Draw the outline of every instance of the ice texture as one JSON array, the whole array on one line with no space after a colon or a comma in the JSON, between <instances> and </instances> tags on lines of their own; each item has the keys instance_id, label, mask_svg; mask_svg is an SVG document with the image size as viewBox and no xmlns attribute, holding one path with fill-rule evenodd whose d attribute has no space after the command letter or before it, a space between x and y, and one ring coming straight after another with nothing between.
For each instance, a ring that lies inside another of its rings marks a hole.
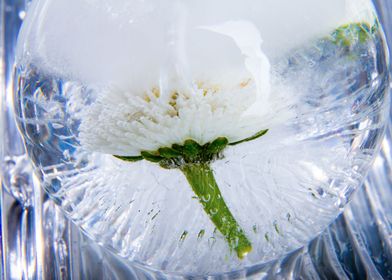
<instances>
[{"instance_id":1,"label":"ice texture","mask_svg":"<svg viewBox=\"0 0 392 280\"><path fill-rule=\"evenodd\" d=\"M388 75L385 47L380 29L370 30L366 42L353 41L351 46L342 46L333 41L331 32L343 24L361 21L377 27L370 1L265 0L261 1L113 1L73 0L39 1L33 2L18 43L17 88L15 102L18 121L30 155L46 191L65 213L89 235L128 260L159 270L187 275L203 275L241 269L266 262L305 244L319 233L338 215L362 181L381 139L386 119ZM250 74L256 57L269 63L269 92L274 96L286 96L281 105L287 115L284 121L274 125L266 135L254 141L228 148L223 157L212 164L217 182L227 205L252 242L253 250L242 262L229 249L225 240L206 215L180 170L166 170L147 161L128 163L107 154L86 149L79 135L86 112L95 106L109 84L134 92L158 85L162 88L179 83L171 77L194 82L198 80L228 84L235 83ZM232 23L238 23L247 30L257 29L248 39L239 40L234 29ZM249 48L256 41L260 49Z\"/></svg>"}]
</instances>

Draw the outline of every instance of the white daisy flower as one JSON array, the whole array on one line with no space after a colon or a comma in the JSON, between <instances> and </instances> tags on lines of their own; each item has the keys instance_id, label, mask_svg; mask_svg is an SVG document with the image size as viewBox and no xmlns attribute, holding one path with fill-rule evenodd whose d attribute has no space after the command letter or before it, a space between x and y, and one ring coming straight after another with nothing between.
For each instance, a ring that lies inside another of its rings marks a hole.
<instances>
[{"instance_id":1,"label":"white daisy flower","mask_svg":"<svg viewBox=\"0 0 392 280\"><path fill-rule=\"evenodd\" d=\"M239 258L244 257L252 248L251 244L244 232L238 224L226 205L215 180L209 163L222 157L227 146L239 144L246 141L251 141L264 135L275 123L283 121L287 115L282 112L278 113L279 103L271 92L270 62L261 49L262 40L256 27L247 21L231 21L220 25L200 28L231 38L240 50L245 59L242 68L221 73L221 79L194 79L187 81L187 71L172 71L169 75L169 83L153 84L145 88L137 87L125 89L110 87L99 93L95 103L82 113L79 136L82 146L91 151L111 154L122 160L129 161L147 160L158 164L164 168L176 168L182 171L209 217L226 239L231 249L236 251Z\"/></svg>"}]
</instances>

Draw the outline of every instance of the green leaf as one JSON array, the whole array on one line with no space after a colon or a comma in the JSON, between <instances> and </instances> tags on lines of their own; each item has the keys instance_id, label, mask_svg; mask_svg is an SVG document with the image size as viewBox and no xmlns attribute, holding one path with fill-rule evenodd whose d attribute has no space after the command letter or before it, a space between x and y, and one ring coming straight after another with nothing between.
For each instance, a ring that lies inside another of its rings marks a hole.
<instances>
[{"instance_id":1,"label":"green leaf","mask_svg":"<svg viewBox=\"0 0 392 280\"><path fill-rule=\"evenodd\" d=\"M113 155L114 157L124 161L131 162L136 162L144 159L143 158L142 156L123 156Z\"/></svg>"},{"instance_id":2,"label":"green leaf","mask_svg":"<svg viewBox=\"0 0 392 280\"><path fill-rule=\"evenodd\" d=\"M184 155L185 155L189 157L194 157L198 155L202 150L202 146L199 145L196 141L189 139L185 141L183 147L183 151Z\"/></svg>"},{"instance_id":3,"label":"green leaf","mask_svg":"<svg viewBox=\"0 0 392 280\"><path fill-rule=\"evenodd\" d=\"M158 149L158 151L159 155L165 158L169 159L178 157L182 155L180 152L172 148L165 147Z\"/></svg>"},{"instance_id":4,"label":"green leaf","mask_svg":"<svg viewBox=\"0 0 392 280\"><path fill-rule=\"evenodd\" d=\"M141 155L145 160L155 163L158 163L164 158L160 156L153 153L147 152L148 151L143 151L142 150Z\"/></svg>"},{"instance_id":5,"label":"green leaf","mask_svg":"<svg viewBox=\"0 0 392 280\"><path fill-rule=\"evenodd\" d=\"M372 29L368 23L352 23L343 25L338 28L331 34L333 43L340 46L349 47L353 45L358 42L364 43L368 40L370 35L374 29L373 25Z\"/></svg>"},{"instance_id":6,"label":"green leaf","mask_svg":"<svg viewBox=\"0 0 392 280\"><path fill-rule=\"evenodd\" d=\"M182 145L177 144L173 144L172 147L172 149L182 154L183 154L184 148Z\"/></svg>"},{"instance_id":7,"label":"green leaf","mask_svg":"<svg viewBox=\"0 0 392 280\"><path fill-rule=\"evenodd\" d=\"M265 135L268 131L268 129L264 130L262 130L259 132L248 138L235 142L228 144L232 146L233 146L241 143L251 141L261 137L261 136Z\"/></svg>"},{"instance_id":8,"label":"green leaf","mask_svg":"<svg viewBox=\"0 0 392 280\"><path fill-rule=\"evenodd\" d=\"M206 152L209 154L217 154L224 150L229 143L227 138L225 137L220 137L216 139L211 143L207 144L206 145Z\"/></svg>"}]
</instances>

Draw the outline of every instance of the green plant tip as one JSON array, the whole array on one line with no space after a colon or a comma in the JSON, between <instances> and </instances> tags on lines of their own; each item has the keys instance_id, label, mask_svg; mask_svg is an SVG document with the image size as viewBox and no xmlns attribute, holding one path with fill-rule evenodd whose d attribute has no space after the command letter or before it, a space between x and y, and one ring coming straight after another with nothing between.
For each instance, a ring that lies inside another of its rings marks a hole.
<instances>
[{"instance_id":1,"label":"green plant tip","mask_svg":"<svg viewBox=\"0 0 392 280\"><path fill-rule=\"evenodd\" d=\"M114 155L114 157L124 161L131 162L135 162L145 159L141 156L122 156Z\"/></svg>"},{"instance_id":2,"label":"green plant tip","mask_svg":"<svg viewBox=\"0 0 392 280\"><path fill-rule=\"evenodd\" d=\"M262 136L263 136L270 130L267 129L263 130L262 130L258 132L252 136L239 141L238 141L228 144L232 146L237 145L241 143L247 142L258 139L259 138Z\"/></svg>"}]
</instances>

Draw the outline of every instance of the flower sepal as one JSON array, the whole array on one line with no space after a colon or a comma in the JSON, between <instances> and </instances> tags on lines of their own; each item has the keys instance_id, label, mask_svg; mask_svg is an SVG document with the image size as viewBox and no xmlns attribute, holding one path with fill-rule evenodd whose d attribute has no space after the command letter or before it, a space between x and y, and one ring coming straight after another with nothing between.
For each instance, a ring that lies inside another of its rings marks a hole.
<instances>
[{"instance_id":1,"label":"flower sepal","mask_svg":"<svg viewBox=\"0 0 392 280\"><path fill-rule=\"evenodd\" d=\"M159 163L161 167L168 169L173 168L180 168L183 164L196 163L208 163L216 159L222 158L222 153L227 146L234 146L238 144L255 140L266 134L268 129L262 130L248 138L230 143L226 137L217 137L214 141L201 145L194 140L190 139L185 140L183 145L178 144L174 144L170 147L164 147L160 148L156 151L142 151L140 156L125 156L113 155L117 158L129 162L136 162L144 159L145 160L155 163Z\"/></svg>"}]
</instances>

